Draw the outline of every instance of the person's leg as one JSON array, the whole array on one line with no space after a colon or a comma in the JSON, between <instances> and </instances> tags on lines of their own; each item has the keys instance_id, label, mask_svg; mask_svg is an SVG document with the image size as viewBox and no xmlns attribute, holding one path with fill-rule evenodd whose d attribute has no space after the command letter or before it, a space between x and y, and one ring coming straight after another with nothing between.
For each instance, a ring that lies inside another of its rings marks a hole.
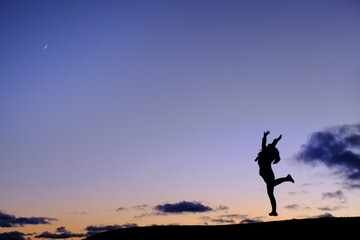
<instances>
[{"instance_id":1,"label":"person's leg","mask_svg":"<svg viewBox=\"0 0 360 240\"><path fill-rule=\"evenodd\" d=\"M276 186L286 181L293 182L294 184L294 181L291 175L289 173L286 177L278 178L274 180L274 186Z\"/></svg>"},{"instance_id":2,"label":"person's leg","mask_svg":"<svg viewBox=\"0 0 360 240\"><path fill-rule=\"evenodd\" d=\"M271 206L272 206L272 210L271 213L268 214L271 216L276 216L278 215L276 211L276 200L274 194L274 184L268 183L267 184L267 193L270 200Z\"/></svg>"}]
</instances>

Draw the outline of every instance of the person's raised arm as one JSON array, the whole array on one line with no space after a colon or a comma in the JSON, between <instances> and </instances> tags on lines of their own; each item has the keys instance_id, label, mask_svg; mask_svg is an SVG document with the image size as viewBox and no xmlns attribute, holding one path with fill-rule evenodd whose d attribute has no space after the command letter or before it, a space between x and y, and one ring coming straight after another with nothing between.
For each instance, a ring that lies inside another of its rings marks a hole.
<instances>
[{"instance_id":1,"label":"person's raised arm","mask_svg":"<svg viewBox=\"0 0 360 240\"><path fill-rule=\"evenodd\" d=\"M270 131L268 130L266 131L264 131L262 141L262 149L265 149L266 147L267 135L269 135Z\"/></svg>"},{"instance_id":2,"label":"person's raised arm","mask_svg":"<svg viewBox=\"0 0 360 240\"><path fill-rule=\"evenodd\" d=\"M278 142L279 142L282 137L282 135L279 135L279 137L274 139L272 143L273 146L275 147Z\"/></svg>"}]
</instances>

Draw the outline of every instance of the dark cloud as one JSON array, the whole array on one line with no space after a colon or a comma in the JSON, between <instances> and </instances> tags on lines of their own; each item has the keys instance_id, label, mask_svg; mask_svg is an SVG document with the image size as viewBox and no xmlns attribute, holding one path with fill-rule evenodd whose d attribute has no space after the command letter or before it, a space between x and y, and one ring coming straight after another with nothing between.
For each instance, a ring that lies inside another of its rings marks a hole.
<instances>
[{"instance_id":1,"label":"dark cloud","mask_svg":"<svg viewBox=\"0 0 360 240\"><path fill-rule=\"evenodd\" d=\"M261 220L253 219L251 219L247 218L243 220L239 223L242 224L254 223L263 222Z\"/></svg>"},{"instance_id":2,"label":"dark cloud","mask_svg":"<svg viewBox=\"0 0 360 240\"><path fill-rule=\"evenodd\" d=\"M84 229L88 232L88 235L92 235L97 233L110 230L119 229L122 227L119 225L102 225L100 226L88 226Z\"/></svg>"},{"instance_id":3,"label":"dark cloud","mask_svg":"<svg viewBox=\"0 0 360 240\"><path fill-rule=\"evenodd\" d=\"M234 224L235 222L235 220L231 219L217 218L212 219L210 220L215 223L226 224Z\"/></svg>"},{"instance_id":4,"label":"dark cloud","mask_svg":"<svg viewBox=\"0 0 360 240\"><path fill-rule=\"evenodd\" d=\"M260 219L254 219L248 218L248 215L244 214L223 214L225 215L221 215L216 218L214 218L207 216L200 217L204 222L205 220L205 224L209 224L207 223L210 222L222 224L233 224L238 223L242 224L253 223L262 222L262 220Z\"/></svg>"},{"instance_id":5,"label":"dark cloud","mask_svg":"<svg viewBox=\"0 0 360 240\"><path fill-rule=\"evenodd\" d=\"M8 214L4 212L0 211L0 227L14 227L28 225L48 224L50 224L50 221L54 221L58 219L54 218L40 217L16 217L13 215Z\"/></svg>"},{"instance_id":6,"label":"dark cloud","mask_svg":"<svg viewBox=\"0 0 360 240\"><path fill-rule=\"evenodd\" d=\"M205 221L206 225L209 222L224 224L233 224L239 221L239 219L244 219L249 215L241 214L225 214L218 216L215 218L214 218L207 216L203 216L199 218L204 221Z\"/></svg>"},{"instance_id":7,"label":"dark cloud","mask_svg":"<svg viewBox=\"0 0 360 240\"><path fill-rule=\"evenodd\" d=\"M205 212L212 211L213 209L198 202L193 202L181 201L183 202L173 203L169 203L155 206L155 210L165 213L192 213Z\"/></svg>"},{"instance_id":8,"label":"dark cloud","mask_svg":"<svg viewBox=\"0 0 360 240\"><path fill-rule=\"evenodd\" d=\"M137 227L139 226L135 223L129 223L121 225L122 228L128 228Z\"/></svg>"},{"instance_id":9,"label":"dark cloud","mask_svg":"<svg viewBox=\"0 0 360 240\"><path fill-rule=\"evenodd\" d=\"M335 192L330 192L322 193L322 199L337 199L341 201L345 201L345 197L342 191L340 190L339 190Z\"/></svg>"},{"instance_id":10,"label":"dark cloud","mask_svg":"<svg viewBox=\"0 0 360 240\"><path fill-rule=\"evenodd\" d=\"M56 229L56 232L63 233L68 233L70 232L66 230L65 227L60 227Z\"/></svg>"},{"instance_id":11,"label":"dark cloud","mask_svg":"<svg viewBox=\"0 0 360 240\"><path fill-rule=\"evenodd\" d=\"M128 210L124 207L120 207L115 210L117 211L121 211Z\"/></svg>"},{"instance_id":12,"label":"dark cloud","mask_svg":"<svg viewBox=\"0 0 360 240\"><path fill-rule=\"evenodd\" d=\"M336 170L336 173L340 173L347 180L346 185L353 188L360 188L360 123L349 125L332 126L320 131L312 133L307 143L301 146L300 151L296 154L294 159L307 164L321 163L330 168Z\"/></svg>"},{"instance_id":13,"label":"dark cloud","mask_svg":"<svg viewBox=\"0 0 360 240\"><path fill-rule=\"evenodd\" d=\"M25 234L17 231L12 231L14 232L10 232L0 233L0 240L25 240L25 237L23 236L27 236Z\"/></svg>"},{"instance_id":14,"label":"dark cloud","mask_svg":"<svg viewBox=\"0 0 360 240\"><path fill-rule=\"evenodd\" d=\"M337 211L343 209L343 207L339 206L330 207L326 206L327 207L319 207L316 209L323 211Z\"/></svg>"},{"instance_id":15,"label":"dark cloud","mask_svg":"<svg viewBox=\"0 0 360 240\"><path fill-rule=\"evenodd\" d=\"M47 231L42 233L39 235L35 236L35 238L41 238L58 239L77 238L86 237L86 234L80 233L73 233L65 229L67 228L64 227L60 227L56 229L55 233L51 233Z\"/></svg>"},{"instance_id":16,"label":"dark cloud","mask_svg":"<svg viewBox=\"0 0 360 240\"><path fill-rule=\"evenodd\" d=\"M39 235L35 236L35 238L40 238L55 239L59 239L76 238L82 238L87 236L86 234L78 233L73 233L69 232L63 233L52 233L45 231L47 232L44 232Z\"/></svg>"},{"instance_id":17,"label":"dark cloud","mask_svg":"<svg viewBox=\"0 0 360 240\"><path fill-rule=\"evenodd\" d=\"M87 235L90 236L95 234L101 232L118 229L125 228L137 227L138 225L134 223L126 223L128 224L120 225L111 225L91 226L86 227L85 230L87 231Z\"/></svg>"},{"instance_id":18,"label":"dark cloud","mask_svg":"<svg viewBox=\"0 0 360 240\"><path fill-rule=\"evenodd\" d=\"M300 206L296 204L291 204L284 207L284 208L288 209L297 210L301 207Z\"/></svg>"},{"instance_id":19,"label":"dark cloud","mask_svg":"<svg viewBox=\"0 0 360 240\"><path fill-rule=\"evenodd\" d=\"M221 224L232 224L236 223L234 219L229 218L225 217L220 217L214 218L207 216L203 216L199 218L204 221L207 225L209 221L210 222Z\"/></svg>"},{"instance_id":20,"label":"dark cloud","mask_svg":"<svg viewBox=\"0 0 360 240\"><path fill-rule=\"evenodd\" d=\"M315 218L331 218L335 217L331 214L329 213L325 213L320 215L315 216Z\"/></svg>"}]
</instances>

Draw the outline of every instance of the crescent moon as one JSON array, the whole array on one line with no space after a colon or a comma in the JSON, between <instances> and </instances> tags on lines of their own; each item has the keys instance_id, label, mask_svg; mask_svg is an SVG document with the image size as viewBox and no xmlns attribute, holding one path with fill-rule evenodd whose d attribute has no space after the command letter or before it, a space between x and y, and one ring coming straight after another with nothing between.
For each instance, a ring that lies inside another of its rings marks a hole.
<instances>
[{"instance_id":1,"label":"crescent moon","mask_svg":"<svg viewBox=\"0 0 360 240\"><path fill-rule=\"evenodd\" d=\"M45 51L48 47L48 45L46 43L43 48Z\"/></svg>"}]
</instances>

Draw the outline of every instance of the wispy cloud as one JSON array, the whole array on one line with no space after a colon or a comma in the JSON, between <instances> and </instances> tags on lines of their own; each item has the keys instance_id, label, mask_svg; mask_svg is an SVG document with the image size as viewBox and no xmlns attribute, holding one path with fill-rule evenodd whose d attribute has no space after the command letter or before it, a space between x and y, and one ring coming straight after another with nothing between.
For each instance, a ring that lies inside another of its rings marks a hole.
<instances>
[{"instance_id":1,"label":"wispy cloud","mask_svg":"<svg viewBox=\"0 0 360 240\"><path fill-rule=\"evenodd\" d=\"M291 205L284 206L284 208L293 210L297 210L301 208L300 207L298 204L289 204Z\"/></svg>"},{"instance_id":2,"label":"wispy cloud","mask_svg":"<svg viewBox=\"0 0 360 240\"><path fill-rule=\"evenodd\" d=\"M0 211L0 227L14 227L28 225L51 224L50 223L50 221L54 221L58 219L55 218L41 217L16 217L13 215L8 214L2 211Z\"/></svg>"},{"instance_id":3,"label":"wispy cloud","mask_svg":"<svg viewBox=\"0 0 360 240\"><path fill-rule=\"evenodd\" d=\"M205 224L213 223L222 224L234 224L238 222L239 220L244 219L248 216L247 215L241 214L226 214L215 217L203 216L199 218L205 222Z\"/></svg>"},{"instance_id":4,"label":"wispy cloud","mask_svg":"<svg viewBox=\"0 0 360 240\"><path fill-rule=\"evenodd\" d=\"M342 201L342 202L346 201L346 199L344 193L340 190L333 192L328 192L322 193L322 199L336 199Z\"/></svg>"},{"instance_id":5,"label":"wispy cloud","mask_svg":"<svg viewBox=\"0 0 360 240\"><path fill-rule=\"evenodd\" d=\"M340 206L336 206L328 207L330 206L326 206L324 207L319 207L316 209L323 211L337 211L344 208L345 207Z\"/></svg>"},{"instance_id":6,"label":"wispy cloud","mask_svg":"<svg viewBox=\"0 0 360 240\"><path fill-rule=\"evenodd\" d=\"M128 210L124 207L119 207L114 211L123 211Z\"/></svg>"},{"instance_id":7,"label":"wispy cloud","mask_svg":"<svg viewBox=\"0 0 360 240\"><path fill-rule=\"evenodd\" d=\"M195 213L212 211L213 209L210 207L202 204L198 202L194 202L182 201L183 202L173 203L169 203L155 206L155 210L159 211L163 213L179 214L180 213Z\"/></svg>"},{"instance_id":8,"label":"wispy cloud","mask_svg":"<svg viewBox=\"0 0 360 240\"><path fill-rule=\"evenodd\" d=\"M217 218L216 218L210 220L215 223L226 224L232 224L236 223L234 219Z\"/></svg>"},{"instance_id":9,"label":"wispy cloud","mask_svg":"<svg viewBox=\"0 0 360 240\"><path fill-rule=\"evenodd\" d=\"M149 207L149 205L147 204L143 204L141 205L136 205L132 207L132 208L136 210L140 210L144 211L148 209Z\"/></svg>"},{"instance_id":10,"label":"wispy cloud","mask_svg":"<svg viewBox=\"0 0 360 240\"><path fill-rule=\"evenodd\" d=\"M310 210L313 208L311 207L310 207L305 204L300 205L298 204L290 204L283 207L285 208L285 209L297 211L301 211L301 212Z\"/></svg>"},{"instance_id":11,"label":"wispy cloud","mask_svg":"<svg viewBox=\"0 0 360 240\"><path fill-rule=\"evenodd\" d=\"M147 217L155 215L158 215L155 213L145 213L141 214L134 216L135 220L137 217L138 219Z\"/></svg>"},{"instance_id":12,"label":"wispy cloud","mask_svg":"<svg viewBox=\"0 0 360 240\"><path fill-rule=\"evenodd\" d=\"M228 207L224 205L220 205L215 209L218 211L224 211L229 210L229 207Z\"/></svg>"},{"instance_id":13,"label":"wispy cloud","mask_svg":"<svg viewBox=\"0 0 360 240\"><path fill-rule=\"evenodd\" d=\"M74 212L71 214L76 215L84 215L87 213L85 211L81 211L79 212Z\"/></svg>"},{"instance_id":14,"label":"wispy cloud","mask_svg":"<svg viewBox=\"0 0 360 240\"><path fill-rule=\"evenodd\" d=\"M336 170L335 173L343 176L346 181L344 184L350 188L360 188L360 123L353 124L334 126L328 127L321 131L315 132L311 134L308 142L301 146L300 151L295 155L294 159L307 164L312 164L321 163L330 168Z\"/></svg>"},{"instance_id":15,"label":"wispy cloud","mask_svg":"<svg viewBox=\"0 0 360 240\"><path fill-rule=\"evenodd\" d=\"M87 235L83 233L73 233L65 229L65 227L60 227L56 229L55 233L53 233L46 231L34 237L36 238L40 238L55 239L62 239L73 238L77 238L86 237Z\"/></svg>"},{"instance_id":16,"label":"wispy cloud","mask_svg":"<svg viewBox=\"0 0 360 240\"><path fill-rule=\"evenodd\" d=\"M223 214L225 215L220 215L221 218L225 218L236 219L243 219L247 217L249 215L243 214Z\"/></svg>"}]
</instances>

